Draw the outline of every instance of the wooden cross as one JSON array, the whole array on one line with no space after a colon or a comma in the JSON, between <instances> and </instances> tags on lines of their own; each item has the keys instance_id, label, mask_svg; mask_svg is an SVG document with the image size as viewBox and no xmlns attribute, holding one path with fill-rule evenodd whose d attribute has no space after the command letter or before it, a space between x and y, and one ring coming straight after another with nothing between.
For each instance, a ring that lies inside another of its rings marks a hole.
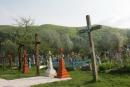
<instances>
[{"instance_id":1,"label":"wooden cross","mask_svg":"<svg viewBox=\"0 0 130 87\"><path fill-rule=\"evenodd\" d=\"M95 55L94 44L91 33L93 31L101 28L102 26L101 25L97 25L92 27L91 24L90 17L88 14L86 17L87 25L86 29L80 31L80 33L82 33L87 32L88 34L88 35L90 46L91 51L92 55L91 62L92 60L92 68L93 76L93 80L96 81L98 80L98 73L97 68Z\"/></svg>"},{"instance_id":2,"label":"wooden cross","mask_svg":"<svg viewBox=\"0 0 130 87\"><path fill-rule=\"evenodd\" d=\"M39 34L37 32L35 35L35 56L36 68L36 75L39 76L40 75L39 64L40 66L39 55L39 51L40 43Z\"/></svg>"}]
</instances>

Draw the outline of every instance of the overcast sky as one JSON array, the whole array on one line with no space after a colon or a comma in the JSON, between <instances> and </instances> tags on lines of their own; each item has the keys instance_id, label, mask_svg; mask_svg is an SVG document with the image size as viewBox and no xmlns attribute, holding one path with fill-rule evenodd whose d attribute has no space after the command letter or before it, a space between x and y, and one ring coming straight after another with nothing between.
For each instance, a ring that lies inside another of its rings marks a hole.
<instances>
[{"instance_id":1,"label":"overcast sky","mask_svg":"<svg viewBox=\"0 0 130 87\"><path fill-rule=\"evenodd\" d=\"M91 17L91 20L92 24L99 24L117 27L130 28L130 0L0 0L0 24L2 25L7 24L5 25L10 24L10 25L15 24L14 18L23 17L27 17L29 16L35 19L35 24L39 24L37 25L44 24L53 24L67 26L86 26L86 22L85 17L88 13Z\"/></svg>"}]
</instances>

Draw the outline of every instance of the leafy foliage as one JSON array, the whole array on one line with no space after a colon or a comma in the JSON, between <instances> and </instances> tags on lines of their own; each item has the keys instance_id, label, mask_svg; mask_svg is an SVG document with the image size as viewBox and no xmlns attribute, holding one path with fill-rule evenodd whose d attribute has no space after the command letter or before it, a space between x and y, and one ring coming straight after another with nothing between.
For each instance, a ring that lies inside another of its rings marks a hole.
<instances>
[{"instance_id":1,"label":"leafy foliage","mask_svg":"<svg viewBox=\"0 0 130 87\"><path fill-rule=\"evenodd\" d=\"M89 44L88 37L87 33L79 33L79 30L86 28L84 27L69 27L53 25L49 24L37 26L32 26L29 22L29 25L27 25L27 29L26 30L26 26L19 27L15 26L8 26L4 25L0 26L0 37L2 38L2 42L7 41L9 40L12 45L13 43L14 48L17 49L17 43L22 43L31 51L29 52L33 52L34 47L34 43L35 39L34 40L35 34L35 33L39 33L40 35L41 40L40 51L42 53L47 53L49 49L50 51L51 49L52 53L56 54L59 52L59 48L61 48L61 47L65 49L65 53L71 53L72 51L82 54L80 55L85 55L89 54ZM105 51L112 51L119 50L123 45L128 43L129 33L126 33L130 30L123 30L104 26L99 30L93 31L92 35L94 39L94 42L96 50L96 54L100 54ZM10 49L8 48L10 47L6 46L7 49Z\"/></svg>"}]
</instances>

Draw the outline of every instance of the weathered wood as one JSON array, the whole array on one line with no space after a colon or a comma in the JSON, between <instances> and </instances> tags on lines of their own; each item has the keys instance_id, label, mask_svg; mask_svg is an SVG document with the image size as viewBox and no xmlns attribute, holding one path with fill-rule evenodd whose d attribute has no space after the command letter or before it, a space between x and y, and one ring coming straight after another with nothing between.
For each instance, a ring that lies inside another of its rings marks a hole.
<instances>
[{"instance_id":1,"label":"weathered wood","mask_svg":"<svg viewBox=\"0 0 130 87\"><path fill-rule=\"evenodd\" d=\"M92 30L91 25L90 16L88 14L86 17L87 24L87 28L89 40L90 46L91 51L90 51L92 54L92 59L91 57L92 64L92 68L93 76L93 80L96 81L98 80L98 74L96 62L95 52L94 48L94 44L91 33L91 28ZM96 29L96 28L95 27L95 29Z\"/></svg>"},{"instance_id":2,"label":"weathered wood","mask_svg":"<svg viewBox=\"0 0 130 87\"><path fill-rule=\"evenodd\" d=\"M39 49L40 43L39 36L36 32L35 37L35 60L36 64L35 62L36 66L36 75L39 76L40 75L39 66Z\"/></svg>"},{"instance_id":3,"label":"weathered wood","mask_svg":"<svg viewBox=\"0 0 130 87\"><path fill-rule=\"evenodd\" d=\"M0 40L0 63L2 63L2 53L1 48L2 50L1 46L2 48L1 43L1 38Z\"/></svg>"},{"instance_id":4,"label":"weathered wood","mask_svg":"<svg viewBox=\"0 0 130 87\"><path fill-rule=\"evenodd\" d=\"M27 58L28 60L27 55L27 50L28 49L24 48L24 52L23 63L23 72L24 74L29 73L29 68Z\"/></svg>"},{"instance_id":5,"label":"weathered wood","mask_svg":"<svg viewBox=\"0 0 130 87\"><path fill-rule=\"evenodd\" d=\"M18 68L20 72L21 70L21 65L22 67L21 58L21 45L19 45L18 50L18 59L19 65Z\"/></svg>"},{"instance_id":6,"label":"weathered wood","mask_svg":"<svg viewBox=\"0 0 130 87\"><path fill-rule=\"evenodd\" d=\"M18 50L18 59L19 65L18 68L20 72L22 68L22 57L21 53L22 49L24 46L24 44L22 43L16 43L19 45Z\"/></svg>"},{"instance_id":7,"label":"weathered wood","mask_svg":"<svg viewBox=\"0 0 130 87\"><path fill-rule=\"evenodd\" d=\"M13 54L10 48L8 51L8 55L9 67L12 68L12 66Z\"/></svg>"},{"instance_id":8,"label":"weathered wood","mask_svg":"<svg viewBox=\"0 0 130 87\"><path fill-rule=\"evenodd\" d=\"M85 27L85 29L80 30L79 33L91 32L92 31L97 30L102 28L102 25L97 25L89 27L91 28L89 31L88 27Z\"/></svg>"},{"instance_id":9,"label":"weathered wood","mask_svg":"<svg viewBox=\"0 0 130 87\"><path fill-rule=\"evenodd\" d=\"M102 25L99 25L91 26L90 16L88 14L86 17L87 25L86 29L83 29L79 31L79 33L83 33L87 32L88 33L88 37L90 46L90 50L92 57L91 59L92 63L93 79L95 81L99 80L98 79L98 73L96 63L95 52L94 47L94 43L92 37L91 32L95 30L103 28L102 27Z\"/></svg>"}]
</instances>

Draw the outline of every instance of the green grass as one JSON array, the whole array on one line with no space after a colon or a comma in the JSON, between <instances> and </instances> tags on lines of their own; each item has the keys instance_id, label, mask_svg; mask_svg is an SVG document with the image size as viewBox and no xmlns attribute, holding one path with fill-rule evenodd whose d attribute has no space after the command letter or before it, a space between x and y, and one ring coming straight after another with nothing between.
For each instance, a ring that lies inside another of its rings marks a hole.
<instances>
[{"instance_id":1,"label":"green grass","mask_svg":"<svg viewBox=\"0 0 130 87\"><path fill-rule=\"evenodd\" d=\"M45 84L41 84L33 86L31 87L130 87L130 74L119 74L115 73L113 74L99 73L100 79L98 82L93 82L92 79L92 73L89 71L82 71L78 70L76 71L71 71L69 72L71 77L72 77L72 80L64 81L56 82ZM34 67L30 70L29 74L23 74L23 73L18 71L18 70L5 69L5 70L4 72L1 68L0 71L0 78L9 79L14 79L26 77L31 77L35 76L35 67ZM46 70L41 69L43 70L40 70L40 74L43 76L45 71Z\"/></svg>"},{"instance_id":2,"label":"green grass","mask_svg":"<svg viewBox=\"0 0 130 87\"><path fill-rule=\"evenodd\" d=\"M3 71L4 70L0 69L0 78L11 80L14 79L28 77L32 77L36 76L36 71L34 66L32 69L31 68L28 74L24 74L21 72L17 70L7 69L7 68ZM44 75L44 71L42 68L40 71L40 75Z\"/></svg>"},{"instance_id":3,"label":"green grass","mask_svg":"<svg viewBox=\"0 0 130 87\"><path fill-rule=\"evenodd\" d=\"M130 87L130 75L128 74L113 74L99 73L100 77L100 80L97 82L93 82L92 80L92 76L91 72L79 71L71 71L70 74L72 78L72 80L57 82L50 83L46 84L41 84L34 86L31 87Z\"/></svg>"}]
</instances>

